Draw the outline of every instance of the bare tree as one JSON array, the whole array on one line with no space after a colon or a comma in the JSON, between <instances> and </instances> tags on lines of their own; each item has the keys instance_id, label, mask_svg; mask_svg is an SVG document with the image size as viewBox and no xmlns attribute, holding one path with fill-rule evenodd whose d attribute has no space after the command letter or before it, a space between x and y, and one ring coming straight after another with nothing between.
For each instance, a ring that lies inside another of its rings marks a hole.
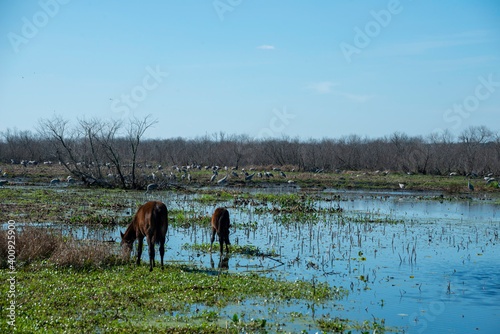
<instances>
[{"instance_id":1,"label":"bare tree","mask_svg":"<svg viewBox=\"0 0 500 334\"><path fill-rule=\"evenodd\" d=\"M103 151L104 155L116 171L122 188L126 188L126 182L124 173L123 168L123 159L117 146L119 132L121 129L123 124L121 120L111 120L105 123L98 127L95 137L100 146Z\"/></svg>"},{"instance_id":2,"label":"bare tree","mask_svg":"<svg viewBox=\"0 0 500 334\"><path fill-rule=\"evenodd\" d=\"M129 142L131 151L132 163L132 188L137 188L136 176L135 172L136 168L137 153L142 138L147 129L158 122L157 120L151 119L151 115L147 115L143 120L135 118L130 121L128 130L128 134L127 138Z\"/></svg>"},{"instance_id":3,"label":"bare tree","mask_svg":"<svg viewBox=\"0 0 500 334\"><path fill-rule=\"evenodd\" d=\"M18 161L25 159L33 160L40 159L40 150L38 146L40 145L40 139L35 134L28 130L19 131L15 129L13 130L8 129L0 135L5 139L5 147L7 152L11 159Z\"/></svg>"},{"instance_id":4,"label":"bare tree","mask_svg":"<svg viewBox=\"0 0 500 334\"><path fill-rule=\"evenodd\" d=\"M463 131L459 137L462 144L463 150L462 152L465 158L466 165L465 166L465 171L468 172L474 171L477 165L476 161L478 156L479 149L488 141L493 138L493 132L484 126L475 127L471 126Z\"/></svg>"},{"instance_id":5,"label":"bare tree","mask_svg":"<svg viewBox=\"0 0 500 334\"><path fill-rule=\"evenodd\" d=\"M96 175L99 179L103 179L101 168L103 161L103 156L100 152L100 147L98 139L98 134L102 132L102 127L105 125L99 120L95 118L90 120L80 119L79 121L80 127L79 131L80 131L82 137L85 138L86 143L88 143L90 151L90 159L91 157L90 165L94 167L96 171Z\"/></svg>"},{"instance_id":6,"label":"bare tree","mask_svg":"<svg viewBox=\"0 0 500 334\"><path fill-rule=\"evenodd\" d=\"M54 153L59 162L72 174L80 179L84 180L87 176L82 169L78 157L79 153L75 146L78 140L76 133L71 129L69 127L69 121L59 115L55 115L52 119L40 119L38 125L38 131L43 138L46 138L51 145Z\"/></svg>"},{"instance_id":7,"label":"bare tree","mask_svg":"<svg viewBox=\"0 0 500 334\"><path fill-rule=\"evenodd\" d=\"M59 116L55 116L51 119L40 119L38 129L40 134L50 142L53 153L69 172L88 184L97 184L107 186L111 185L102 172L102 167L106 159L116 172L121 187L127 188L127 178L124 171L124 162L129 160L132 164L131 183L131 188L137 188L135 169L140 142L146 130L156 122L148 116L141 120L136 118L130 120L125 139L128 144L128 150L121 145L124 141L122 136L123 123L119 120L113 120L105 121L97 119L86 120L80 119L78 128L70 128L69 121Z\"/></svg>"}]
</instances>

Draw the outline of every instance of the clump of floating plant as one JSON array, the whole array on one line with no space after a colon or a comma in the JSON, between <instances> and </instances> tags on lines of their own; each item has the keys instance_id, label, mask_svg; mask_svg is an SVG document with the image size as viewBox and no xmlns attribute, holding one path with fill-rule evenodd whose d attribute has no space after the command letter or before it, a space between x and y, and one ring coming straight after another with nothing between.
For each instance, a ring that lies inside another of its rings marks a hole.
<instances>
[{"instance_id":1,"label":"clump of floating plant","mask_svg":"<svg viewBox=\"0 0 500 334\"><path fill-rule=\"evenodd\" d=\"M269 250L261 251L258 247L251 245L239 245L235 244L230 246L230 253L251 256L273 256L274 252ZM195 244L187 243L182 246L183 249L192 250L197 252L210 253L210 243ZM219 250L219 244L214 242L212 249Z\"/></svg>"},{"instance_id":2,"label":"clump of floating plant","mask_svg":"<svg viewBox=\"0 0 500 334\"><path fill-rule=\"evenodd\" d=\"M94 214L86 215L76 214L78 215L73 215L68 219L66 223L71 224L97 225L111 226L118 225L128 225L132 221L132 217L120 217L111 215L103 214Z\"/></svg>"},{"instance_id":3,"label":"clump of floating plant","mask_svg":"<svg viewBox=\"0 0 500 334\"><path fill-rule=\"evenodd\" d=\"M375 319L375 317L373 321L366 320L362 322L352 321L347 319L343 319L338 317L330 318L324 316L316 321L320 329L327 332L342 333L350 333L354 330L357 331L361 331L361 333L372 333L397 332L401 329L390 327L385 327L385 319Z\"/></svg>"},{"instance_id":4,"label":"clump of floating plant","mask_svg":"<svg viewBox=\"0 0 500 334\"><path fill-rule=\"evenodd\" d=\"M169 223L171 226L175 226L188 227L192 225L197 225L206 226L210 225L211 217L200 213L191 212L187 212L179 210L174 210L169 212Z\"/></svg>"}]
</instances>

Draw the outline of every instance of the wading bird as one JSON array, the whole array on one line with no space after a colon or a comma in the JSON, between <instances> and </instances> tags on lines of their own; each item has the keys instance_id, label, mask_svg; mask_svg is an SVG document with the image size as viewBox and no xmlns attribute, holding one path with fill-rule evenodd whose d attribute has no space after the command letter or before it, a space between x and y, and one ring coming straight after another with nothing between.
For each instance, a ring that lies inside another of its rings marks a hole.
<instances>
[{"instance_id":1,"label":"wading bird","mask_svg":"<svg viewBox=\"0 0 500 334\"><path fill-rule=\"evenodd\" d=\"M474 187L471 183L469 178L468 183L468 187L470 191L474 191Z\"/></svg>"},{"instance_id":2,"label":"wading bird","mask_svg":"<svg viewBox=\"0 0 500 334\"><path fill-rule=\"evenodd\" d=\"M147 188L145 194L148 194L148 192L154 190L158 188L158 184L152 183L154 184L151 184L147 185Z\"/></svg>"},{"instance_id":3,"label":"wading bird","mask_svg":"<svg viewBox=\"0 0 500 334\"><path fill-rule=\"evenodd\" d=\"M222 184L225 183L228 177L228 173L227 175L218 181L217 182L218 184Z\"/></svg>"},{"instance_id":4,"label":"wading bird","mask_svg":"<svg viewBox=\"0 0 500 334\"><path fill-rule=\"evenodd\" d=\"M487 177L489 178L485 178L485 179L487 183L488 184L494 181L496 181L496 179L491 177Z\"/></svg>"}]
</instances>

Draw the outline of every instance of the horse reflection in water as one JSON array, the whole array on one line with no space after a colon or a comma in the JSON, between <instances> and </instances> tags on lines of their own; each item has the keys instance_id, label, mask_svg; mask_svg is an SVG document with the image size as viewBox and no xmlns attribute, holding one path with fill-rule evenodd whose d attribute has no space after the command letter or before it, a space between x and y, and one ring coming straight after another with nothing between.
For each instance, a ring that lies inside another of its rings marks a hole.
<instances>
[{"instance_id":1,"label":"horse reflection in water","mask_svg":"<svg viewBox=\"0 0 500 334\"><path fill-rule=\"evenodd\" d=\"M228 270L229 268L229 258L230 258L228 254L226 254L223 258L222 254L219 259L218 267L216 268L223 270ZM211 268L214 269L215 269L215 263L213 259L211 254L210 253L210 258Z\"/></svg>"}]
</instances>

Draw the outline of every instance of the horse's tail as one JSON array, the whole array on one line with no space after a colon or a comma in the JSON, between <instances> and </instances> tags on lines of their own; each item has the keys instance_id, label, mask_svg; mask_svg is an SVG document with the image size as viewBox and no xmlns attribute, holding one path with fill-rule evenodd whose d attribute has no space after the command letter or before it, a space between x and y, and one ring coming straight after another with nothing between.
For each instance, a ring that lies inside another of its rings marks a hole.
<instances>
[{"instance_id":1,"label":"horse's tail","mask_svg":"<svg viewBox=\"0 0 500 334\"><path fill-rule=\"evenodd\" d=\"M155 244L164 244L166 234L168 230L168 211L165 205L160 202L156 202L153 209L151 216L151 221L155 223L154 234L154 240Z\"/></svg>"}]
</instances>

